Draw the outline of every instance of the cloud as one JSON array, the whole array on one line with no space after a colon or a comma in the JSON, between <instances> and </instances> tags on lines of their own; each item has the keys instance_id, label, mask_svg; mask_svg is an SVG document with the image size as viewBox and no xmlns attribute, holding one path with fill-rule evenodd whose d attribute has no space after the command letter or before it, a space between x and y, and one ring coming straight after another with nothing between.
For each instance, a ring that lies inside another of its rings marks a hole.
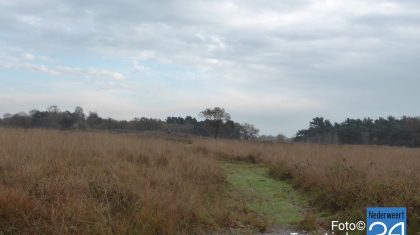
<instances>
[{"instance_id":1,"label":"cloud","mask_svg":"<svg viewBox=\"0 0 420 235\"><path fill-rule=\"evenodd\" d=\"M132 60L133 70L136 73L140 73L144 71L145 70L145 66L140 63L140 62L136 60Z\"/></svg>"},{"instance_id":2,"label":"cloud","mask_svg":"<svg viewBox=\"0 0 420 235\"><path fill-rule=\"evenodd\" d=\"M26 52L21 54L21 56L17 57L14 56L9 52L0 50L0 54L3 58L0 61L0 67L11 69L10 68L18 69L27 70L34 72L42 73L53 76L68 76L73 77L96 78L109 78L115 80L125 80L126 76L123 74L112 70L106 69L90 68L86 69L82 68L65 66L50 66L42 64L39 64L39 62L49 62L53 60L47 56L37 56L31 53Z\"/></svg>"},{"instance_id":3,"label":"cloud","mask_svg":"<svg viewBox=\"0 0 420 235\"><path fill-rule=\"evenodd\" d=\"M32 54L30 53L26 53L22 55L24 59L29 60L34 60L35 58L36 57Z\"/></svg>"},{"instance_id":4,"label":"cloud","mask_svg":"<svg viewBox=\"0 0 420 235\"><path fill-rule=\"evenodd\" d=\"M164 110L176 110L170 100L195 103L190 107L217 103L238 111L242 117L253 117L257 113L264 112L274 119L286 114L288 121L293 113L301 119L310 119L315 115L327 115L339 119L354 115L380 115L391 109L394 114L416 114L407 107L416 107L413 98L419 98L412 87L418 87L420 82L416 77L420 71L415 61L420 61L420 28L420 2L412 0L341 0L294 0L278 1L272 0L160 1L108 0L104 2L73 0L56 1L50 0L36 0L30 1L17 0L13 1L0 1L0 66L4 69L12 68L55 76L110 79L117 83L120 97L132 96L135 92L147 94L154 105ZM276 130L286 129L288 134L292 134L302 122L279 124ZM255 124L263 126L268 120L255 118ZM395 102L407 105L394 108L387 105ZM148 93L148 89L160 90L165 92ZM152 104L142 104L153 110Z\"/></svg>"},{"instance_id":5,"label":"cloud","mask_svg":"<svg viewBox=\"0 0 420 235\"><path fill-rule=\"evenodd\" d=\"M91 68L87 69L83 69L75 67L57 66L59 67L52 68L45 65L39 65L26 63L19 65L13 65L14 68L27 69L34 72L38 72L53 76L69 76L73 77L96 78L110 78L116 80L125 80L126 76L118 72L112 71L111 70Z\"/></svg>"}]
</instances>

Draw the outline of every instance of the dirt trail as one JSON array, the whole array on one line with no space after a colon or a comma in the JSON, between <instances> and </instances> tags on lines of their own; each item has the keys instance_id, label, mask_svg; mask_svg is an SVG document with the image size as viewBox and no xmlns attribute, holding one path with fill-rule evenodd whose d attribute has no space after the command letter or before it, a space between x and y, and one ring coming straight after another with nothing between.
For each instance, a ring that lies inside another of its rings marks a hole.
<instances>
[{"instance_id":1,"label":"dirt trail","mask_svg":"<svg viewBox=\"0 0 420 235\"><path fill-rule=\"evenodd\" d=\"M289 235L293 233L304 234L309 234L296 228L299 221L303 219L304 206L306 203L303 197L293 189L291 185L286 182L274 180L268 176L268 172L266 168L253 164L238 162L232 162L222 161L222 165L226 171L227 175L227 181L232 185L233 189L239 191L242 195L248 207L253 211L266 217L273 226L265 233L256 233L258 234L275 235L273 234Z\"/></svg>"}]
</instances>

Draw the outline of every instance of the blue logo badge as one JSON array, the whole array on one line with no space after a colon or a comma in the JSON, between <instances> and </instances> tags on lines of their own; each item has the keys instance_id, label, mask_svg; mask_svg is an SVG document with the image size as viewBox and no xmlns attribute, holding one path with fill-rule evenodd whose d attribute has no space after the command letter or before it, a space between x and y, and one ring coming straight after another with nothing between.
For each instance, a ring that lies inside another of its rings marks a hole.
<instances>
[{"instance_id":1,"label":"blue logo badge","mask_svg":"<svg viewBox=\"0 0 420 235\"><path fill-rule=\"evenodd\" d=\"M388 207L390 208L382 207L383 208L379 207L375 208L366 208L366 220L367 225L366 227L367 235L406 235L406 221L407 219L406 208Z\"/></svg>"}]
</instances>

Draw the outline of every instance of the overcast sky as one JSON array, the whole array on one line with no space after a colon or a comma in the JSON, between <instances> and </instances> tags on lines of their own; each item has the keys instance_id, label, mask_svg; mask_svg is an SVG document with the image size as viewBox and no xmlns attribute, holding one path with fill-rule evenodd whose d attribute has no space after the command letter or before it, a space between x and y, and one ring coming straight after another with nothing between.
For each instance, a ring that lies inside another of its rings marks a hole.
<instances>
[{"instance_id":1,"label":"overcast sky","mask_svg":"<svg viewBox=\"0 0 420 235\"><path fill-rule=\"evenodd\" d=\"M396 0L392 1L372 0L243 0L221 1L108 0L100 1L78 0L0 0L0 113L26 111L34 108L42 110L56 103L60 108L73 110L75 106L82 106L86 111L96 111L102 116L120 119L129 119L140 116L163 118L170 115L196 115L205 107L223 106L235 121L252 123L264 134L283 133L291 137L299 129L306 128L313 117L323 116L333 121L341 121L347 117L414 116L420 115L420 0Z\"/></svg>"}]
</instances>

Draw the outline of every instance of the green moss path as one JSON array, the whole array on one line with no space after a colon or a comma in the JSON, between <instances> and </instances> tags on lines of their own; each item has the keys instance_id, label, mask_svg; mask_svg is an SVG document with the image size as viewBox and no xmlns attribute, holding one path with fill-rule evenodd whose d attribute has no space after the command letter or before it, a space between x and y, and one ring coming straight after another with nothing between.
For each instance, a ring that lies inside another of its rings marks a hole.
<instances>
[{"instance_id":1,"label":"green moss path","mask_svg":"<svg viewBox=\"0 0 420 235\"><path fill-rule=\"evenodd\" d=\"M227 178L227 182L232 186L232 190L239 192L241 196L241 200L246 202L247 207L254 212L263 216L269 221L275 231L266 234L290 234L290 231L296 230L298 223L303 220L304 205L306 205L304 198L298 192L294 190L292 186L286 182L275 180L269 177L267 169L258 165L248 163L228 161L220 161L226 172ZM301 232L298 234L305 234Z\"/></svg>"}]
</instances>

